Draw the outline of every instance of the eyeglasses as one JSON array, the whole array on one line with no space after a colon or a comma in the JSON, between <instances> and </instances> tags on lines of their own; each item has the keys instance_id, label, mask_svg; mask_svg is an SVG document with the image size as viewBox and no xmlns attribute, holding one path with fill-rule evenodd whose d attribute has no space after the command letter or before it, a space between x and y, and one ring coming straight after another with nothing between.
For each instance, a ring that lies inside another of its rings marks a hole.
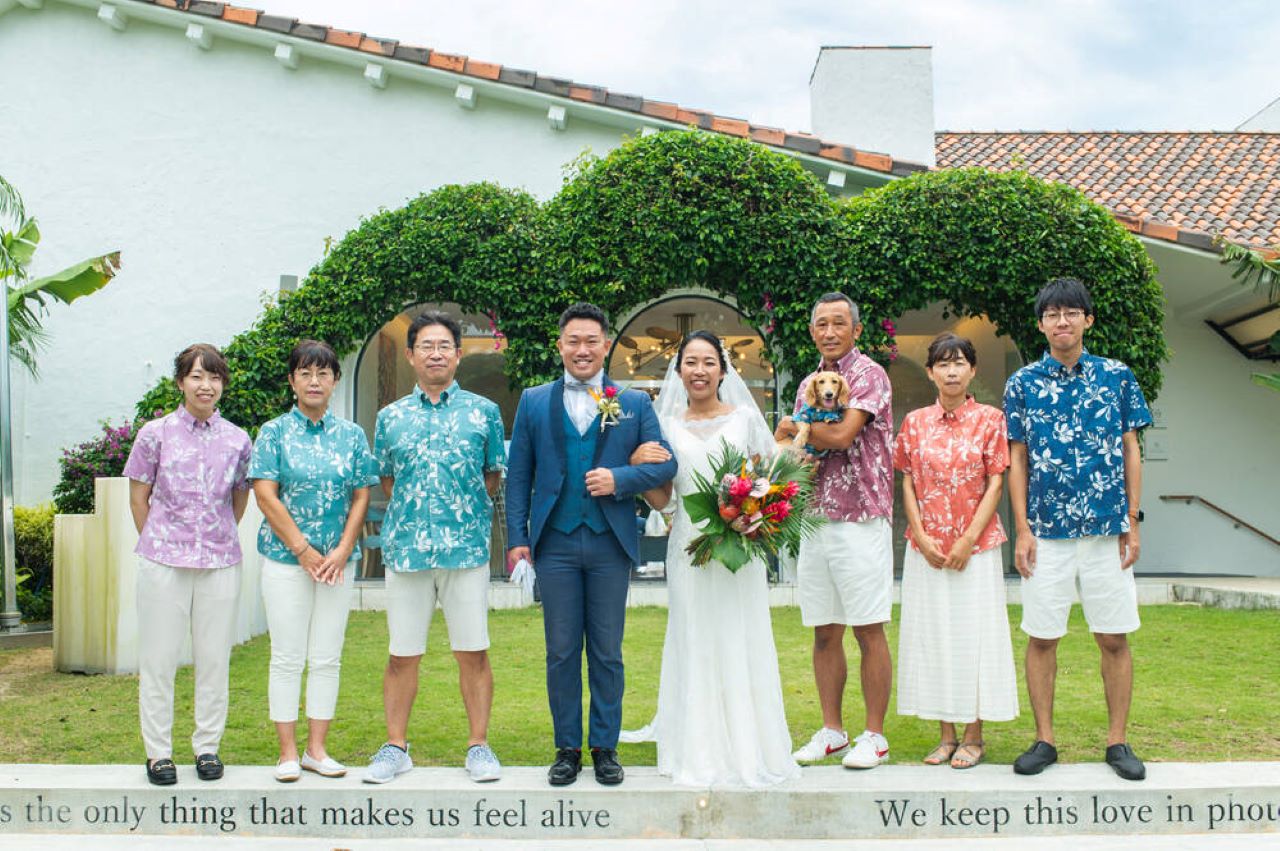
<instances>
[{"instance_id":1,"label":"eyeglasses","mask_svg":"<svg viewBox=\"0 0 1280 851\"><path fill-rule=\"evenodd\" d=\"M442 342L437 344L429 343L415 345L415 351L426 354L437 352L444 354L451 354L456 350L456 346L450 342Z\"/></svg>"},{"instance_id":2,"label":"eyeglasses","mask_svg":"<svg viewBox=\"0 0 1280 851\"><path fill-rule=\"evenodd\" d=\"M1070 322L1077 322L1084 318L1085 311L1078 309L1063 310L1065 311L1053 310L1046 310L1042 315L1042 320L1050 323L1054 323L1064 318Z\"/></svg>"}]
</instances>

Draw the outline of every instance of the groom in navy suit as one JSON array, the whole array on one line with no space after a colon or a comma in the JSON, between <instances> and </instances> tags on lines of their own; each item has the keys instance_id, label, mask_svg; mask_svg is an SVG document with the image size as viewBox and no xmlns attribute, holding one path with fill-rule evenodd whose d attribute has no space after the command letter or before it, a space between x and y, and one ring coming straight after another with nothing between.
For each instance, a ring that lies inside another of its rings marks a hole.
<instances>
[{"instance_id":1,"label":"groom in navy suit","mask_svg":"<svg viewBox=\"0 0 1280 851\"><path fill-rule=\"evenodd\" d=\"M624 772L616 757L624 683L624 669L621 649L631 568L640 559L635 496L671 480L677 471L674 456L662 463L630 465L630 455L640 444L655 440L669 450L648 396L640 391L621 391L604 375L603 363L610 346L607 318L597 306L579 302L561 314L558 345L566 374L554 382L525 390L520 398L514 424L507 470L506 511L510 564L526 558L535 566L543 605L548 694L558 754L548 774L551 785L571 785L581 770L582 700L581 658L585 638L591 699L588 740L597 781L611 786L622 782ZM621 409L614 417L601 412L614 393Z\"/></svg>"}]
</instances>

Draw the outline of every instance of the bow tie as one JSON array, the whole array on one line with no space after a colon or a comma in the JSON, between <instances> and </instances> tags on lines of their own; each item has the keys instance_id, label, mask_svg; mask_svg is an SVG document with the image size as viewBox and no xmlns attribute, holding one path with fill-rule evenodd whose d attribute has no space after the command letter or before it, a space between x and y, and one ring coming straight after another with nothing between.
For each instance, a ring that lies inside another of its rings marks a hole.
<instances>
[{"instance_id":1,"label":"bow tie","mask_svg":"<svg viewBox=\"0 0 1280 851\"><path fill-rule=\"evenodd\" d=\"M565 379L565 387L568 389L584 392L594 389L599 390L600 387L589 382L585 382L570 378Z\"/></svg>"}]
</instances>

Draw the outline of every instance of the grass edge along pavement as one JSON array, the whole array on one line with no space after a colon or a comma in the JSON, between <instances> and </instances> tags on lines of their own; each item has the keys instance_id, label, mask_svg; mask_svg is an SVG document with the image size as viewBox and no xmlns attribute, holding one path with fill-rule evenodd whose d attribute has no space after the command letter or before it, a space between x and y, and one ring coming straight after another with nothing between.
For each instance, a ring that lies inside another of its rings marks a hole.
<instances>
[{"instance_id":1,"label":"grass edge along pavement","mask_svg":"<svg viewBox=\"0 0 1280 851\"><path fill-rule=\"evenodd\" d=\"M1142 607L1143 626L1132 638L1136 680L1129 738L1139 756L1152 761L1280 760L1280 733L1274 726L1275 707L1280 701L1278 611L1228 611L1181 604ZM0 763L141 763L143 752L138 725L136 676L87 676L53 673L48 648L0 652ZM551 723L545 695L541 613L536 608L490 612L491 656L497 683L489 739L505 765L544 765L552 758ZM361 767L384 740L381 679L386 657L385 613L353 611L347 635L337 716L328 740L332 755L353 767ZM1059 751L1064 762L1101 762L1105 743L1106 715L1096 649L1077 607L1060 648L1055 720ZM417 765L461 766L468 731L443 621L434 618L410 729L411 753ZM220 753L228 764L272 765L277 758L275 737L267 715L268 636L263 635L233 649L228 724ZM792 743L802 744L821 722L810 664L811 631L803 627L796 608L775 608L772 614ZM646 607L629 610L624 650L627 666L624 728L646 724L655 707L666 609ZM1020 718L1012 722L987 724L988 762L1008 765L1033 739L1033 724L1020 665L1027 638L1017 628L1021 608L1009 607L1019 679ZM916 764L937 741L937 723L898 715L892 700L886 725L894 764ZM174 735L175 755L180 766L192 763L188 742L192 724L192 670L184 666L177 678ZM856 642L847 637L851 680L845 696L845 721L853 734L862 729ZM620 746L623 765L653 765L657 757L653 744ZM888 633L896 652L898 611Z\"/></svg>"}]
</instances>

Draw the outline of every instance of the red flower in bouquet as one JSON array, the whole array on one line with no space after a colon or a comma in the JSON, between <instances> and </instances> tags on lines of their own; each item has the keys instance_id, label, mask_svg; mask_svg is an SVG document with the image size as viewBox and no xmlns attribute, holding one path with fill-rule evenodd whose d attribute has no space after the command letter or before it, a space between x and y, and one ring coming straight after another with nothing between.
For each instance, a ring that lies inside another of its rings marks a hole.
<instances>
[{"instance_id":1,"label":"red flower in bouquet","mask_svg":"<svg viewBox=\"0 0 1280 851\"><path fill-rule=\"evenodd\" d=\"M800 485L795 481L790 481L780 490L780 495L783 500L791 500L799 493Z\"/></svg>"},{"instance_id":2,"label":"red flower in bouquet","mask_svg":"<svg viewBox=\"0 0 1280 851\"><path fill-rule=\"evenodd\" d=\"M784 499L769 504L764 508L762 513L772 521L780 523L788 518L792 512L793 508L792 504L788 500Z\"/></svg>"},{"instance_id":3,"label":"red flower in bouquet","mask_svg":"<svg viewBox=\"0 0 1280 851\"><path fill-rule=\"evenodd\" d=\"M754 485L751 479L744 477L739 477L730 485L729 492L730 498L736 502L740 501L750 495Z\"/></svg>"}]
</instances>

